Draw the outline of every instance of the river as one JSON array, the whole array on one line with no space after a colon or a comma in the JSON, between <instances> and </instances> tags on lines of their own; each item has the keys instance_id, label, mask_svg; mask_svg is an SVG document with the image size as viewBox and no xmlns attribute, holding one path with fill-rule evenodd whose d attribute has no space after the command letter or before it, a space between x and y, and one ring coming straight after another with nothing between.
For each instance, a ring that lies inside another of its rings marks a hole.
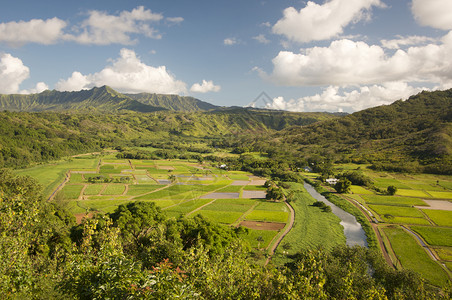
<instances>
[{"instance_id":1,"label":"river","mask_svg":"<svg viewBox=\"0 0 452 300\"><path fill-rule=\"evenodd\" d=\"M332 212L341 219L340 223L344 229L344 234L346 238L346 244L349 246L353 246L357 245L367 247L367 242L365 233L360 224L359 224L354 216L338 207L332 203L314 189L314 187L307 183L304 183L304 186L308 193L316 200L324 202L332 208Z\"/></svg>"}]
</instances>

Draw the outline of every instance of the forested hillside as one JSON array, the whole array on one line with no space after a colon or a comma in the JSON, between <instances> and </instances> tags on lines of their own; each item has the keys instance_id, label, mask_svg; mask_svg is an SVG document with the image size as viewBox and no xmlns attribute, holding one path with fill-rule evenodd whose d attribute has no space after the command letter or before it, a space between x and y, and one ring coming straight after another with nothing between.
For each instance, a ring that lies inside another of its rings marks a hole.
<instances>
[{"instance_id":1,"label":"forested hillside","mask_svg":"<svg viewBox=\"0 0 452 300\"><path fill-rule=\"evenodd\" d=\"M192 97L183 96L175 95L153 94L147 93L141 93L137 94L124 94L132 99L136 100L141 103L152 106L165 108L169 110L189 112L194 111L202 111L211 110L219 107L209 103L202 101Z\"/></svg>"},{"instance_id":2,"label":"forested hillside","mask_svg":"<svg viewBox=\"0 0 452 300\"><path fill-rule=\"evenodd\" d=\"M404 101L397 101L391 105L372 108L349 115L342 118L334 119L304 127L294 126L274 135L282 143L291 144L297 147L300 152L306 155L319 155L343 162L350 161L374 164L374 168L399 171L446 173L452 175L452 90L445 91L423 92Z\"/></svg>"},{"instance_id":3,"label":"forested hillside","mask_svg":"<svg viewBox=\"0 0 452 300\"><path fill-rule=\"evenodd\" d=\"M304 125L336 116L324 113L302 113L272 112L244 109L238 109L230 111L187 113L180 113L165 111L149 113L103 114L45 112L39 113L15 112L0 112L0 167L24 167L31 163L55 159L63 156L99 150L106 147L131 146L146 145L153 141L164 141L189 139L192 137L210 139L247 133L258 136L293 125Z\"/></svg>"}]
</instances>

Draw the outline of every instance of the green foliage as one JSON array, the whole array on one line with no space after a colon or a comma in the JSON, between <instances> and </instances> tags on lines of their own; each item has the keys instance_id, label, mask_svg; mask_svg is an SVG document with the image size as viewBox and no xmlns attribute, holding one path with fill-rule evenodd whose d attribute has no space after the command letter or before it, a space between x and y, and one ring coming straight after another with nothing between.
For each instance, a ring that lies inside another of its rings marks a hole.
<instances>
[{"instance_id":1,"label":"green foliage","mask_svg":"<svg viewBox=\"0 0 452 300\"><path fill-rule=\"evenodd\" d=\"M348 193L350 190L350 186L351 188L352 183L350 180L342 178L341 180L340 178L334 186L334 189L339 193L343 194L344 193Z\"/></svg>"},{"instance_id":2,"label":"green foliage","mask_svg":"<svg viewBox=\"0 0 452 300\"><path fill-rule=\"evenodd\" d=\"M395 195L397 191L397 187L390 185L389 187L388 185L387 191L388 195Z\"/></svg>"}]
</instances>

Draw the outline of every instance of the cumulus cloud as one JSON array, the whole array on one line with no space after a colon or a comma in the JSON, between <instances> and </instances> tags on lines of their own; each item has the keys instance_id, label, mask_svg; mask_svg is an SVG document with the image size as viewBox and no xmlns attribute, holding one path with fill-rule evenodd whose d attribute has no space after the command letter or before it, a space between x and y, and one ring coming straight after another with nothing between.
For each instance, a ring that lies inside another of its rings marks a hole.
<instances>
[{"instance_id":1,"label":"cumulus cloud","mask_svg":"<svg viewBox=\"0 0 452 300\"><path fill-rule=\"evenodd\" d=\"M132 93L146 92L153 93L171 94L186 93L186 85L183 81L176 80L174 76L167 71L165 66L154 67L145 64L138 58L133 50L125 49L120 50L120 57L112 62L113 63L96 73L84 75L79 72L74 72L71 77L65 80L60 80L56 85L56 90L67 91L84 89L96 86L108 85L121 92Z\"/></svg>"},{"instance_id":2,"label":"cumulus cloud","mask_svg":"<svg viewBox=\"0 0 452 300\"><path fill-rule=\"evenodd\" d=\"M392 55L387 54L382 47L375 45L369 45L363 42L356 42L349 40L340 40L334 41L327 47L315 47L302 50L299 54L288 51L281 51L273 60L273 72L269 75L259 69L261 76L280 85L291 86L325 86L329 85L340 86L379 84L383 82L398 81L410 82L415 81L427 81L439 84L452 81L452 58L450 54L452 50L452 31L442 38L440 44L430 44L423 46L414 46L404 50L398 50Z\"/></svg>"},{"instance_id":3,"label":"cumulus cloud","mask_svg":"<svg viewBox=\"0 0 452 300\"><path fill-rule=\"evenodd\" d=\"M436 39L430 37L422 36L410 36L404 37L399 35L398 34L397 39L388 40L384 40L386 39L381 40L381 43L384 48L391 49L399 49L405 46L418 45L420 45L428 43L436 42Z\"/></svg>"},{"instance_id":4,"label":"cumulus cloud","mask_svg":"<svg viewBox=\"0 0 452 300\"><path fill-rule=\"evenodd\" d=\"M199 93L216 92L220 91L221 87L222 86L216 85L212 82L214 81L209 81L203 80L201 84L197 83L193 84L191 88L190 89L191 92Z\"/></svg>"},{"instance_id":5,"label":"cumulus cloud","mask_svg":"<svg viewBox=\"0 0 452 300\"><path fill-rule=\"evenodd\" d=\"M267 44L271 42L264 36L266 35L260 34L257 36L256 36L252 38L260 43L265 44Z\"/></svg>"},{"instance_id":6,"label":"cumulus cloud","mask_svg":"<svg viewBox=\"0 0 452 300\"><path fill-rule=\"evenodd\" d=\"M223 40L224 45L226 45L231 46L236 44L239 42L234 38L227 38Z\"/></svg>"},{"instance_id":7,"label":"cumulus cloud","mask_svg":"<svg viewBox=\"0 0 452 300\"><path fill-rule=\"evenodd\" d=\"M452 1L448 0L412 0L412 12L415 18L421 25L428 26L440 29L447 30L452 30Z\"/></svg>"},{"instance_id":8,"label":"cumulus cloud","mask_svg":"<svg viewBox=\"0 0 452 300\"><path fill-rule=\"evenodd\" d=\"M344 28L349 24L353 22L357 22L369 16L369 12L373 6L384 7L384 4L379 0L330 0L321 5L308 1L306 6L299 11L292 7L286 8L283 13L283 18L278 21L272 28L273 33L279 34L284 36L290 40L298 42L306 42L322 40L326 40L336 36L342 33Z\"/></svg>"},{"instance_id":9,"label":"cumulus cloud","mask_svg":"<svg viewBox=\"0 0 452 300\"><path fill-rule=\"evenodd\" d=\"M166 21L170 23L177 24L178 24L184 21L184 18L180 17L169 17L165 19L167 20Z\"/></svg>"},{"instance_id":10,"label":"cumulus cloud","mask_svg":"<svg viewBox=\"0 0 452 300\"><path fill-rule=\"evenodd\" d=\"M49 89L48 85L46 83L42 82L38 82L34 88L26 90L22 90L21 89L20 94L29 94L40 93L44 91Z\"/></svg>"},{"instance_id":11,"label":"cumulus cloud","mask_svg":"<svg viewBox=\"0 0 452 300\"><path fill-rule=\"evenodd\" d=\"M156 28L150 25L160 22L164 18L162 14L153 12L140 6L130 11L122 10L119 14L114 15L101 11L93 10L88 12L87 18L80 23L70 27L66 22L58 18L54 18L45 20L39 19L35 19L25 22L26 21L4 23L0 23L0 43L3 42L13 46L20 46L27 43L52 44L63 41L72 41L83 44L107 45L117 43L115 44L131 45L137 42L136 36L140 35L155 39L160 39L163 37ZM182 22L184 18L178 17L166 18L167 24L176 24Z\"/></svg>"},{"instance_id":12,"label":"cumulus cloud","mask_svg":"<svg viewBox=\"0 0 452 300\"><path fill-rule=\"evenodd\" d=\"M0 54L0 93L5 94L9 94L18 93L20 84L29 77L30 72L28 67L24 65L22 61L18 58L14 57L10 54L4 53L6 54Z\"/></svg>"},{"instance_id":13,"label":"cumulus cloud","mask_svg":"<svg viewBox=\"0 0 452 300\"><path fill-rule=\"evenodd\" d=\"M13 46L20 46L27 43L35 43L46 44L46 45L55 43L64 36L63 29L67 26L66 22L57 18L54 18L45 20L37 19L33 19L27 22L23 21L17 22L0 23L0 42L4 42Z\"/></svg>"},{"instance_id":14,"label":"cumulus cloud","mask_svg":"<svg viewBox=\"0 0 452 300\"><path fill-rule=\"evenodd\" d=\"M413 87L404 82L388 82L380 85L364 86L354 90L348 91L337 86L329 86L321 93L311 96L304 97L297 99L284 100L283 97L274 98L272 102L267 104L265 108L294 111L343 111L352 112L357 111L371 107L390 104L395 101L400 99L405 100L410 96L418 93L428 88Z\"/></svg>"},{"instance_id":15,"label":"cumulus cloud","mask_svg":"<svg viewBox=\"0 0 452 300\"><path fill-rule=\"evenodd\" d=\"M82 23L81 28L82 33L75 35L70 38L82 44L90 44L105 45L114 43L123 44L133 44L137 41L131 39L131 34L142 34L148 37L159 39L162 37L155 28L150 27L149 22L157 22L164 18L161 14L154 13L142 6L140 6L130 11L123 11L117 16L108 14L104 12L94 10L89 12L89 17Z\"/></svg>"}]
</instances>

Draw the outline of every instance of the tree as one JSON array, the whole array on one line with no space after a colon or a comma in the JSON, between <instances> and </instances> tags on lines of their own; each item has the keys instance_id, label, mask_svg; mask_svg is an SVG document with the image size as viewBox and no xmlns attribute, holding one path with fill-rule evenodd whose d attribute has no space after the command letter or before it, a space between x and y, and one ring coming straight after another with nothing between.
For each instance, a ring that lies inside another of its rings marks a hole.
<instances>
[{"instance_id":1,"label":"tree","mask_svg":"<svg viewBox=\"0 0 452 300\"><path fill-rule=\"evenodd\" d=\"M351 181L345 178L343 178L339 180L338 181L334 186L334 189L339 193L347 193L350 191Z\"/></svg>"},{"instance_id":2,"label":"tree","mask_svg":"<svg viewBox=\"0 0 452 300\"><path fill-rule=\"evenodd\" d=\"M387 190L387 194L390 195L395 195L397 191L397 187L395 186L391 186L393 185L389 186L388 186Z\"/></svg>"}]
</instances>

